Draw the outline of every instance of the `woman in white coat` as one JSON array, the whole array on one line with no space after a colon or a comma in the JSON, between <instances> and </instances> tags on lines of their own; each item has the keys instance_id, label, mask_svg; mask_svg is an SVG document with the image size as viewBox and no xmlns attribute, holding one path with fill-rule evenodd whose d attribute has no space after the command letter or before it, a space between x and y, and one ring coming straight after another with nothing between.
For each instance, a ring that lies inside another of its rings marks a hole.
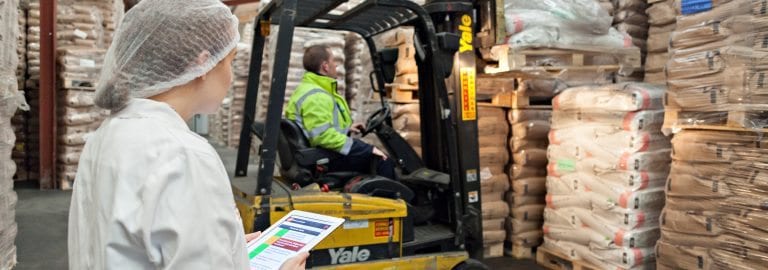
<instances>
[{"instance_id":1,"label":"woman in white coat","mask_svg":"<svg viewBox=\"0 0 768 270\"><path fill-rule=\"evenodd\" d=\"M70 210L68 244L70 269L249 269L246 251L246 239L256 235L245 236L225 169L218 155L205 139L190 131L185 122L196 114L215 113L232 82L231 66L239 36L237 29L238 21L219 0L143 0L126 14L107 53L95 101L99 107L111 110L111 115L88 139L80 159ZM287 261L282 269L303 269L308 253Z\"/></svg>"}]
</instances>

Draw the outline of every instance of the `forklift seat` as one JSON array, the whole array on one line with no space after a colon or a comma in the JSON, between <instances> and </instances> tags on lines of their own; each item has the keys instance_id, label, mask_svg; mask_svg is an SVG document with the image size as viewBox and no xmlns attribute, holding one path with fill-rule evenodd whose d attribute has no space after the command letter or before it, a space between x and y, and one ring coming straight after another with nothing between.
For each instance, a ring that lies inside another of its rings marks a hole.
<instances>
[{"instance_id":1,"label":"forklift seat","mask_svg":"<svg viewBox=\"0 0 768 270\"><path fill-rule=\"evenodd\" d=\"M280 168L281 174L290 183L298 183L301 187L314 183L326 184L331 189L343 189L348 192L368 194L381 197L401 198L407 201L411 200L415 195L411 189L399 182L384 177L372 175L362 175L358 172L354 171L328 172L317 173L318 168L329 163L334 156L328 150L311 147L301 128L294 121L287 119L281 119L281 135L278 142L278 152L280 160Z\"/></svg>"},{"instance_id":2,"label":"forklift seat","mask_svg":"<svg viewBox=\"0 0 768 270\"><path fill-rule=\"evenodd\" d=\"M325 149L312 148L308 140L304 135L302 130L294 121L287 119L282 119L281 124L281 135L278 141L278 153L280 161L280 167L281 175L287 179L290 183L297 183L301 186L305 186L317 182L328 185L330 189L342 188L346 182L360 173L355 172L331 172L325 173L320 181L315 181L316 173L315 173L319 166L329 164L331 157Z\"/></svg>"}]
</instances>

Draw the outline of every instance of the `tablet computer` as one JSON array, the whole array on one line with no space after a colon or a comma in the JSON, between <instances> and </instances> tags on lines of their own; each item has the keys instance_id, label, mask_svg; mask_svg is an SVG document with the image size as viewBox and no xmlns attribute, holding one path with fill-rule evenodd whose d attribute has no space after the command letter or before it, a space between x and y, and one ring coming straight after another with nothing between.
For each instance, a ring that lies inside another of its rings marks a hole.
<instances>
[{"instance_id":1,"label":"tablet computer","mask_svg":"<svg viewBox=\"0 0 768 270\"><path fill-rule=\"evenodd\" d=\"M279 269L284 262L294 256L300 253L309 251L342 224L344 223L344 219L297 210L293 210L263 232L259 238L247 244L247 248L251 270L266 270Z\"/></svg>"}]
</instances>

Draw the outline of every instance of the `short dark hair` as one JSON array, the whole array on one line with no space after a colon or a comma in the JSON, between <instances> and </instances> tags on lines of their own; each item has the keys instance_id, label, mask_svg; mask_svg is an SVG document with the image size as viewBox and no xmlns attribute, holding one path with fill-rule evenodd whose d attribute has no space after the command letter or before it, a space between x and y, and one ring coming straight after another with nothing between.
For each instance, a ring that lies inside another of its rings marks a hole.
<instances>
[{"instance_id":1,"label":"short dark hair","mask_svg":"<svg viewBox=\"0 0 768 270\"><path fill-rule=\"evenodd\" d=\"M303 60L303 66L305 70L315 73L319 74L320 68L323 62L329 60L330 56L330 47L326 45L314 45L307 48L304 53Z\"/></svg>"}]
</instances>

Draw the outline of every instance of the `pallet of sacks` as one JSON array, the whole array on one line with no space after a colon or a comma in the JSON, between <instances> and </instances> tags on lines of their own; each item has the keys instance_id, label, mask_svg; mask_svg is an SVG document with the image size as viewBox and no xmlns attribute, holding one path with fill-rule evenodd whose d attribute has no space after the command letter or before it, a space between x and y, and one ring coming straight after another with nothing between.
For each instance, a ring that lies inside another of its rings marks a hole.
<instances>
[{"instance_id":1,"label":"pallet of sacks","mask_svg":"<svg viewBox=\"0 0 768 270\"><path fill-rule=\"evenodd\" d=\"M111 43L115 31L124 13L124 8L123 1L112 0L108 1L88 0L76 0L72 1L61 1L57 6L57 46L71 46L73 45L86 47L107 48Z\"/></svg>"},{"instance_id":2,"label":"pallet of sacks","mask_svg":"<svg viewBox=\"0 0 768 270\"><path fill-rule=\"evenodd\" d=\"M639 48L641 53L640 57L646 60L649 23L649 19L646 13L648 5L646 0L600 0L600 4L609 14L613 16L613 27L629 36L633 45ZM618 76L618 82L637 81L643 81L644 70L638 69L628 76Z\"/></svg>"},{"instance_id":3,"label":"pallet of sacks","mask_svg":"<svg viewBox=\"0 0 768 270\"><path fill-rule=\"evenodd\" d=\"M64 46L104 47L104 38L103 15L100 9L90 4L80 3L71 3L73 4L58 5L57 8L57 46Z\"/></svg>"},{"instance_id":4,"label":"pallet of sacks","mask_svg":"<svg viewBox=\"0 0 768 270\"><path fill-rule=\"evenodd\" d=\"M70 48L81 48L106 49L109 45L118 23L122 18L124 9L122 1L112 1L80 0L78 1L59 1L57 6L56 23L56 35L57 49ZM26 39L27 43L26 57L27 61L27 75L25 83L26 96L31 107L29 112L24 118L19 120L24 127L25 133L24 141L17 156L25 160L25 171L19 177L23 179L37 179L39 168L39 125L38 121L39 117L40 45L40 4L38 0L28 2ZM58 74L59 88L72 89L91 88L96 87L94 83L83 79L80 74L71 73L69 74ZM42 188L53 188L61 184L56 181L40 183ZM65 166L64 171L68 171L71 177L72 171L70 167ZM61 172L56 178L64 177ZM59 92L57 99L62 100ZM89 65L87 61L82 64Z\"/></svg>"},{"instance_id":5,"label":"pallet of sacks","mask_svg":"<svg viewBox=\"0 0 768 270\"><path fill-rule=\"evenodd\" d=\"M617 71L622 75L631 75L641 64L641 56L640 49L634 45L632 37L612 26L614 19L597 1L589 0L570 1L566 0L548 0L538 1L516 0L504 0L504 14L509 50L509 69L514 72L561 73L579 70L604 71ZM620 8L626 8L620 12L626 16L614 18L623 22L633 22L642 26L643 14L638 13L633 1L619 1L623 3L632 3ZM642 29L636 34L642 36Z\"/></svg>"},{"instance_id":6,"label":"pallet of sacks","mask_svg":"<svg viewBox=\"0 0 768 270\"><path fill-rule=\"evenodd\" d=\"M231 148L237 148L239 143L240 135L244 113L244 107L246 98L247 86L249 75L249 70L251 50L251 44L241 43L237 47L237 54L233 62L233 69L234 77L233 84L231 88L231 96L229 96L229 102L226 106L229 110L225 112L224 122L221 128L226 132L223 135L224 144Z\"/></svg>"},{"instance_id":7,"label":"pallet of sacks","mask_svg":"<svg viewBox=\"0 0 768 270\"><path fill-rule=\"evenodd\" d=\"M28 92L32 92L34 89L35 95L39 87L40 69L40 8L39 1L30 1L29 5L26 34L27 50L26 49L27 67L27 81L25 82L25 86ZM32 111L36 111L34 107Z\"/></svg>"},{"instance_id":8,"label":"pallet of sacks","mask_svg":"<svg viewBox=\"0 0 768 270\"><path fill-rule=\"evenodd\" d=\"M497 121L507 122L504 118L504 109L493 107L481 107L478 107L478 129L481 131L478 138L480 153L480 159L481 171L484 164L488 165L486 170L487 175L494 175L507 174L504 170L506 162L500 163L510 158L508 152L500 150L503 148L497 146L506 146L507 133L500 129L508 130L508 127L497 127L489 125L498 125L499 122L490 122ZM421 127L419 103L393 103L388 106L392 106L392 128L412 147L420 157L422 153L421 142ZM371 106L382 106L375 103Z\"/></svg>"},{"instance_id":9,"label":"pallet of sacks","mask_svg":"<svg viewBox=\"0 0 768 270\"><path fill-rule=\"evenodd\" d=\"M764 42L768 37L768 14L762 1L752 0L715 1L710 7L703 7L682 0L680 9L681 15L677 17L676 28L670 39L670 57L666 67L668 91L666 103L668 112L664 130L670 130L687 125L701 125L744 128L760 128L767 125L768 88L764 82L765 75L768 70L768 50Z\"/></svg>"},{"instance_id":10,"label":"pallet of sacks","mask_svg":"<svg viewBox=\"0 0 768 270\"><path fill-rule=\"evenodd\" d=\"M506 255L520 259L531 258L533 249L541 244L542 236L543 211L545 206L547 153L548 135L550 130L551 106L542 108L511 109L508 114L508 120L511 126L512 135L508 144L512 157L512 163L509 169L512 190L506 194L506 200L511 210L506 223L507 234L506 238L507 246Z\"/></svg>"},{"instance_id":11,"label":"pallet of sacks","mask_svg":"<svg viewBox=\"0 0 768 270\"><path fill-rule=\"evenodd\" d=\"M600 84L608 84L616 82L617 72L605 70L577 69L565 69L555 73L540 74L536 71L527 71L520 73L478 74L476 82L476 93L479 104L488 103L495 106L514 109L532 109L551 108L553 96L565 89L578 86ZM553 53L567 53L567 51L549 51Z\"/></svg>"},{"instance_id":12,"label":"pallet of sacks","mask_svg":"<svg viewBox=\"0 0 768 270\"><path fill-rule=\"evenodd\" d=\"M26 37L25 39L27 21L26 14L27 10L19 4L18 13L18 25L19 29L17 33L17 46L18 62L18 66L16 70L16 74L18 85L19 90L24 90L24 82L26 74Z\"/></svg>"},{"instance_id":13,"label":"pallet of sacks","mask_svg":"<svg viewBox=\"0 0 768 270\"><path fill-rule=\"evenodd\" d=\"M57 91L57 133L56 156L57 166L56 170L58 187L62 189L70 189L75 178L80 155L90 133L96 130L109 113L95 106L94 102L95 88L103 63L106 51L102 49L86 48L63 48L58 50L59 77L61 84Z\"/></svg>"},{"instance_id":14,"label":"pallet of sacks","mask_svg":"<svg viewBox=\"0 0 768 270\"><path fill-rule=\"evenodd\" d=\"M228 113L230 109L231 99L231 89L230 89L220 105L218 109L209 119L209 140L212 144L222 146L226 146L226 140L225 140L229 133L229 130L227 129L228 123Z\"/></svg>"},{"instance_id":15,"label":"pallet of sacks","mask_svg":"<svg viewBox=\"0 0 768 270\"><path fill-rule=\"evenodd\" d=\"M661 215L661 238L657 246L657 269L764 269L768 263L768 232L765 227L768 220L765 210L766 199L768 195L768 165L765 161L767 140L762 132L695 130L683 130L675 135L672 141L673 150L671 171L666 189L666 205Z\"/></svg>"},{"instance_id":16,"label":"pallet of sacks","mask_svg":"<svg viewBox=\"0 0 768 270\"><path fill-rule=\"evenodd\" d=\"M675 28L675 24L677 13L676 0L652 0L648 2L649 6L646 10L649 25L647 44L647 54L645 60L645 82L659 84L666 84L665 65L669 57L668 49L670 37Z\"/></svg>"},{"instance_id":17,"label":"pallet of sacks","mask_svg":"<svg viewBox=\"0 0 768 270\"><path fill-rule=\"evenodd\" d=\"M481 197L483 237L483 242L486 258L498 257L503 256L505 234L505 220L509 213L509 207L504 200L505 194L510 188L509 176L506 171L510 158L507 146L509 134L509 125L499 124L506 122L506 109L489 106L478 106L478 139L481 188Z\"/></svg>"},{"instance_id":18,"label":"pallet of sacks","mask_svg":"<svg viewBox=\"0 0 768 270\"><path fill-rule=\"evenodd\" d=\"M56 24L56 38L57 46L62 47L69 47L73 46L95 48L106 48L109 44L105 42L105 34L110 34L109 30L105 30L104 23L105 10L94 5L95 2L80 1L76 3L63 1L57 5ZM28 70L29 78L26 83L26 88L36 90L39 88L40 70L40 5L39 1L31 1L29 5L27 25L28 24L26 40L27 40L27 48Z\"/></svg>"},{"instance_id":19,"label":"pallet of sacks","mask_svg":"<svg viewBox=\"0 0 768 270\"><path fill-rule=\"evenodd\" d=\"M0 40L0 60L3 64L0 68L0 269L12 269L16 264L16 237L18 233L15 210L18 199L17 195L13 188L14 184L13 177L16 170L16 165L12 158L12 150L15 145L15 135L10 120L20 107L26 108L23 93L18 90L18 82L16 76L18 61L19 60L16 37L19 29L16 25L0 28L0 37L6 37ZM0 2L0 17L6 22L16 22L18 16L19 0L14 0Z\"/></svg>"},{"instance_id":20,"label":"pallet of sacks","mask_svg":"<svg viewBox=\"0 0 768 270\"><path fill-rule=\"evenodd\" d=\"M506 114L505 109L491 106L479 106L478 111L478 129L482 131L479 135L478 139L481 186L481 197L483 236L485 257L489 258L503 256L504 248L504 241L506 233L505 228L506 219L509 215L509 206L504 199L506 193L510 188L510 184L506 169L510 159L507 145L509 130L509 125L498 125L506 122ZM420 156L421 152L421 137L419 109L419 103L410 103L408 104L395 104L392 115L393 119L393 127L414 149Z\"/></svg>"},{"instance_id":21,"label":"pallet of sacks","mask_svg":"<svg viewBox=\"0 0 768 270\"><path fill-rule=\"evenodd\" d=\"M611 85L570 88L559 94L553 102L552 124L549 136L546 208L544 212L544 243L537 251L537 261L545 265L555 257L566 259L566 264L587 264L596 269L647 269L655 267L655 244L660 235L658 218L664 203L664 186L670 165L670 141L660 131L664 113L662 101L664 89L650 84L624 83Z\"/></svg>"},{"instance_id":22,"label":"pallet of sacks","mask_svg":"<svg viewBox=\"0 0 768 270\"><path fill-rule=\"evenodd\" d=\"M507 170L510 180L511 191L505 195L505 201L511 209L505 223L505 254L519 259L532 258L534 249L542 243L541 225L543 218L547 158L546 153L550 124L552 99L558 93L569 87L584 85L612 83L615 77L615 72L597 72L590 70L564 72L555 76L545 76L525 74L518 78L515 74L484 74L478 76L476 88L479 104L488 103L489 99L492 106L510 108L508 112L511 134L508 145L512 163Z\"/></svg>"},{"instance_id":23,"label":"pallet of sacks","mask_svg":"<svg viewBox=\"0 0 768 270\"><path fill-rule=\"evenodd\" d=\"M31 137L29 124L30 112L18 111L11 120L13 130L16 137L16 144L13 150L12 157L17 166L16 174L14 176L14 180L26 180L35 176L31 175L31 156L24 149L30 147L26 142L28 137ZM18 11L18 17L19 29L17 37L17 50L19 63L16 72L18 91L25 91L25 85L27 65L26 34L27 20L26 15L28 8L20 4Z\"/></svg>"},{"instance_id":24,"label":"pallet of sacks","mask_svg":"<svg viewBox=\"0 0 768 270\"><path fill-rule=\"evenodd\" d=\"M419 105L418 103L409 103L407 104L393 104L392 117L392 121L393 129L402 137L403 137L420 157L422 153L421 144L421 128ZM380 103L377 105L381 106Z\"/></svg>"},{"instance_id":25,"label":"pallet of sacks","mask_svg":"<svg viewBox=\"0 0 768 270\"><path fill-rule=\"evenodd\" d=\"M16 172L16 165L12 157L12 151L15 145L15 136L11 124L11 118L16 112L20 105L19 101L23 101L23 95L16 89L16 81L14 77L13 71L3 70L6 67L0 68L0 190L0 268L5 269L11 269L16 263L16 250L15 241L18 230L15 219L16 211L17 195L13 188L14 186L14 176ZM0 15L6 15L4 5L11 4L7 2L4 4L0 2ZM0 48L0 55L4 49ZM0 44L1 48L6 44ZM1 60L6 58L0 57Z\"/></svg>"},{"instance_id":26,"label":"pallet of sacks","mask_svg":"<svg viewBox=\"0 0 768 270\"><path fill-rule=\"evenodd\" d=\"M36 159L38 154L32 150L32 145L26 142L29 140L36 139L38 135L29 131L29 120L27 120L30 114L30 111L20 111L11 118L11 127L16 138L11 157L17 168L16 172L13 178L17 181L24 181L37 178L37 169L33 165L32 158Z\"/></svg>"},{"instance_id":27,"label":"pallet of sacks","mask_svg":"<svg viewBox=\"0 0 768 270\"><path fill-rule=\"evenodd\" d=\"M40 10L39 1L29 1L27 9L27 20L24 33L26 44L26 72L24 86L25 93L30 109L28 112L24 112L17 114L14 118L14 124L17 125L20 132L17 142L16 150L13 154L19 169L16 176L16 180L31 180L39 178L39 106L38 98L39 94L40 62L40 24L39 15Z\"/></svg>"},{"instance_id":28,"label":"pallet of sacks","mask_svg":"<svg viewBox=\"0 0 768 270\"><path fill-rule=\"evenodd\" d=\"M214 143L231 148L237 148L239 141L242 123L246 92L250 69L250 64L251 50L253 39L253 23L250 22L242 24L242 33L240 42L236 46L236 55L233 61L233 81L227 94L217 112L210 119L209 127L211 126L209 138Z\"/></svg>"},{"instance_id":29,"label":"pallet of sacks","mask_svg":"<svg viewBox=\"0 0 768 270\"><path fill-rule=\"evenodd\" d=\"M345 36L345 48L346 60L345 64L346 76L345 80L346 88L345 97L351 110L350 114L354 122L364 123L373 111L366 110L365 106L368 101L375 101L379 98L378 94L373 89L372 81L369 76L373 70L371 55L366 42L357 34L348 32Z\"/></svg>"}]
</instances>

